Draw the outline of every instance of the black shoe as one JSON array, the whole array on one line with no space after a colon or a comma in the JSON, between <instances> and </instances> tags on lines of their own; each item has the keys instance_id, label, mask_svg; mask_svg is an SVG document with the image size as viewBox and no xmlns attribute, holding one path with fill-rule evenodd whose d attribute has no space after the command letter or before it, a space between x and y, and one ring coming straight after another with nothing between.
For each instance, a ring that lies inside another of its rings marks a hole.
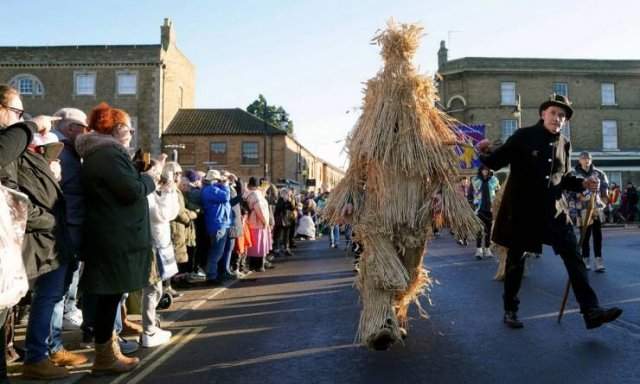
<instances>
[{"instance_id":1,"label":"black shoe","mask_svg":"<svg viewBox=\"0 0 640 384\"><path fill-rule=\"evenodd\" d=\"M221 280L219 279L208 279L210 280L206 280L205 285L208 286L217 287L222 285L223 284Z\"/></svg>"},{"instance_id":2,"label":"black shoe","mask_svg":"<svg viewBox=\"0 0 640 384\"><path fill-rule=\"evenodd\" d=\"M517 313L514 311L506 311L503 318L503 322L510 328L515 329L519 329L524 327L524 325L519 319L518 321Z\"/></svg>"},{"instance_id":3,"label":"black shoe","mask_svg":"<svg viewBox=\"0 0 640 384\"><path fill-rule=\"evenodd\" d=\"M603 324L613 321L619 317L623 313L622 309L615 307L609 309L599 308L593 310L583 315L587 330L588 329L593 329L599 327Z\"/></svg>"},{"instance_id":4,"label":"black shoe","mask_svg":"<svg viewBox=\"0 0 640 384\"><path fill-rule=\"evenodd\" d=\"M162 310L167 309L172 305L173 301L173 296L166 292L164 292L161 297L156 307L156 309Z\"/></svg>"}]
</instances>

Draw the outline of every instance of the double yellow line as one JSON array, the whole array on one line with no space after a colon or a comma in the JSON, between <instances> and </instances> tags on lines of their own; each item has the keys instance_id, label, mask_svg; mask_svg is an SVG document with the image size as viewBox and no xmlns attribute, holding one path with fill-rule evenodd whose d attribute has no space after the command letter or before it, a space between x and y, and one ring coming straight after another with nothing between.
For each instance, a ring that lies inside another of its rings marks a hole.
<instances>
[{"instance_id":1,"label":"double yellow line","mask_svg":"<svg viewBox=\"0 0 640 384\"><path fill-rule=\"evenodd\" d=\"M157 349L142 359L140 367L128 374L119 376L114 380L109 384L116 384L120 383L135 384L140 382L144 379L160 365L168 359L205 329L205 327L189 327L181 330L173 336L171 342Z\"/></svg>"}]
</instances>

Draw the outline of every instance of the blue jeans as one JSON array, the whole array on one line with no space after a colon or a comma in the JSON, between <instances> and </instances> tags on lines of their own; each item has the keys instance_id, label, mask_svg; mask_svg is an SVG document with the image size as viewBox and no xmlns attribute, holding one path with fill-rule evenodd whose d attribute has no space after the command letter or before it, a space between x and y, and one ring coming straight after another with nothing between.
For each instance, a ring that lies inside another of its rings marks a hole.
<instances>
[{"instance_id":1,"label":"blue jeans","mask_svg":"<svg viewBox=\"0 0 640 384\"><path fill-rule=\"evenodd\" d=\"M227 245L228 235L229 231L228 228L222 228L215 233L209 235L210 239L210 245L206 269L207 280L214 280L218 278L218 262L220 261L224 254L225 249Z\"/></svg>"},{"instance_id":2,"label":"blue jeans","mask_svg":"<svg viewBox=\"0 0 640 384\"><path fill-rule=\"evenodd\" d=\"M335 245L337 246L339 241L340 235L340 229L339 225L336 224L330 228L330 241L331 245Z\"/></svg>"},{"instance_id":3,"label":"blue jeans","mask_svg":"<svg viewBox=\"0 0 640 384\"><path fill-rule=\"evenodd\" d=\"M48 340L51 329L51 323L54 306L61 301L65 291L65 282L69 265L65 264L52 271L42 275L37 278L33 290L31 307L31 311L28 322L25 343L25 363L37 363L47 358L49 345Z\"/></svg>"},{"instance_id":4,"label":"blue jeans","mask_svg":"<svg viewBox=\"0 0 640 384\"><path fill-rule=\"evenodd\" d=\"M227 237L227 241L226 241L222 259L221 264L223 268L223 271L228 274L232 274L230 269L230 265L231 257L235 244L236 238L232 238L228 236Z\"/></svg>"},{"instance_id":5,"label":"blue jeans","mask_svg":"<svg viewBox=\"0 0 640 384\"><path fill-rule=\"evenodd\" d=\"M66 294L62 299L55 304L51 319L51 331L49 341L49 350L52 354L63 348L62 338L63 318L64 314L66 312L66 304L68 296L73 296L73 306L75 306L75 297L77 290L78 261L72 261L67 265L64 283L64 291ZM75 280L75 292L69 293L74 290L72 287Z\"/></svg>"},{"instance_id":6,"label":"blue jeans","mask_svg":"<svg viewBox=\"0 0 640 384\"><path fill-rule=\"evenodd\" d=\"M344 227L344 235L347 247L351 244L352 240L352 236L353 228L351 224L345 224Z\"/></svg>"}]
</instances>

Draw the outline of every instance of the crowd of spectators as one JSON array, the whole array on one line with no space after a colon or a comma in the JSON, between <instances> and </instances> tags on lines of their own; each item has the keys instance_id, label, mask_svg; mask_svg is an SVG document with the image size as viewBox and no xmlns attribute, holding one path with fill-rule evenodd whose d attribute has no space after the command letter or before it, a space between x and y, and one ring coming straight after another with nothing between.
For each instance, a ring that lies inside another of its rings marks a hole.
<instances>
[{"instance_id":1,"label":"crowd of spectators","mask_svg":"<svg viewBox=\"0 0 640 384\"><path fill-rule=\"evenodd\" d=\"M140 360L134 355L139 347L152 348L171 342L172 332L163 328L157 309L165 308L187 288L193 286L220 286L228 279L243 279L248 273L265 271L293 254L296 240L312 240L330 232L331 246L336 246L340 230L322 223L321 215L327 196L274 185L267 180L253 177L244 180L223 169L185 170L165 155L154 158L140 151L132 154L130 144L135 132L126 111L101 103L87 116L79 109L63 108L48 116L39 116L26 121L19 93L10 86L0 84L0 166L1 198L7 201L0 213L3 235L0 294L1 354L0 383L8 382L5 362L23 359L23 378L45 380L60 379L69 376L68 368L89 363L87 355L66 350L62 329L81 329L83 345L96 351L91 371L95 375L124 373L136 368ZM26 322L26 336L23 348L14 344L15 327ZM138 308L142 321L137 323L128 316L130 308Z\"/></svg>"}]
</instances>

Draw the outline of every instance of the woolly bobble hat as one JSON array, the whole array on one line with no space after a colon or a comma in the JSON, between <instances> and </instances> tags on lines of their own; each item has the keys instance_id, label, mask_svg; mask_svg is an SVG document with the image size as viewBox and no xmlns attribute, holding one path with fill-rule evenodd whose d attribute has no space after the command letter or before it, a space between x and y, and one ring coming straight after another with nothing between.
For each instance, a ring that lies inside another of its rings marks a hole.
<instances>
[{"instance_id":1,"label":"woolly bobble hat","mask_svg":"<svg viewBox=\"0 0 640 384\"><path fill-rule=\"evenodd\" d=\"M120 109L113 108L103 101L91 111L88 121L89 129L104 134L112 134L114 128L121 124L126 124L127 120L127 113Z\"/></svg>"},{"instance_id":2,"label":"woolly bobble hat","mask_svg":"<svg viewBox=\"0 0 640 384\"><path fill-rule=\"evenodd\" d=\"M199 180L201 180L201 177L196 171L192 170L187 170L184 174L184 176L188 178L191 183L193 183Z\"/></svg>"}]
</instances>

